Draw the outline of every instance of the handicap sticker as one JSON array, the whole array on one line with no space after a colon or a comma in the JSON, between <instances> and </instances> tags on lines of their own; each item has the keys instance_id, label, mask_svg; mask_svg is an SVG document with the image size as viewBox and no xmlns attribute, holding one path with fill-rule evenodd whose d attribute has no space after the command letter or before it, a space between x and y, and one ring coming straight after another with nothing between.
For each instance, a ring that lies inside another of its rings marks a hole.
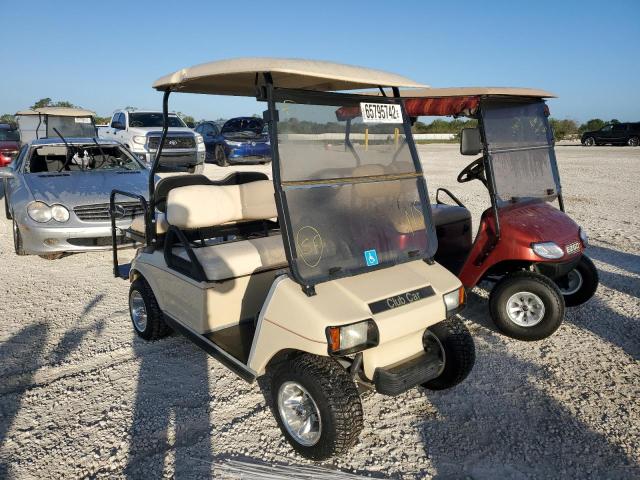
<instances>
[{"instance_id":1,"label":"handicap sticker","mask_svg":"<svg viewBox=\"0 0 640 480\"><path fill-rule=\"evenodd\" d=\"M375 249L371 249L373 250L368 250L364 252L365 261L367 266L374 266L379 264L377 253Z\"/></svg>"}]
</instances>

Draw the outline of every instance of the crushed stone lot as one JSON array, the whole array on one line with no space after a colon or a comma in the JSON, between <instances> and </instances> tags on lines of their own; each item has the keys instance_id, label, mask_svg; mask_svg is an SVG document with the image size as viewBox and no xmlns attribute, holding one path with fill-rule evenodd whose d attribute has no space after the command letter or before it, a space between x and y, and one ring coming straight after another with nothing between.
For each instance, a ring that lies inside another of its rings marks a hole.
<instances>
[{"instance_id":1,"label":"crushed stone lot","mask_svg":"<svg viewBox=\"0 0 640 480\"><path fill-rule=\"evenodd\" d=\"M265 400L260 383L247 384L177 333L151 344L136 337L130 324L127 304L128 282L112 278L110 252L71 255L56 261L14 255L10 220L0 221L0 478L303 478L492 478L640 478L640 148L560 146L556 147L567 212L588 232L591 244L588 253L599 269L601 284L595 297L583 306L568 311L564 325L549 339L532 343L514 341L497 333L487 317L487 290L475 288L462 315L476 340L477 362L468 380L450 391L436 392L414 389L396 398L368 395L363 399L364 427L359 443L347 455L317 466L296 455L281 434ZM423 145L419 147L432 198L438 186L450 188L473 212L475 229L482 209L488 205L488 196L481 183L456 184L457 173L474 158L459 156L459 145ZM207 165L209 175L221 176L221 169Z\"/></svg>"}]
</instances>

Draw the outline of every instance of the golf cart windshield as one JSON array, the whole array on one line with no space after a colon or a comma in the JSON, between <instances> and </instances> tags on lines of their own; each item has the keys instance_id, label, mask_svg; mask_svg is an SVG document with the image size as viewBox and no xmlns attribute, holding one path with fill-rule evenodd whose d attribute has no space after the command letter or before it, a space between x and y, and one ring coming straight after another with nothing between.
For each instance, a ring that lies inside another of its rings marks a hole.
<instances>
[{"instance_id":1,"label":"golf cart windshield","mask_svg":"<svg viewBox=\"0 0 640 480\"><path fill-rule=\"evenodd\" d=\"M49 138L58 138L58 136L54 129L55 128L60 134L66 138L71 137L87 137L91 138L97 136L96 128L91 117L79 117L61 116L47 115L45 118L47 128L46 135Z\"/></svg>"},{"instance_id":2,"label":"golf cart windshield","mask_svg":"<svg viewBox=\"0 0 640 480\"><path fill-rule=\"evenodd\" d=\"M553 143L553 135L547 119L545 103L541 101L530 102L489 99L482 102L481 112L485 138L494 173L496 194L501 202L513 202L535 198L551 201L557 197L560 192L560 185Z\"/></svg>"},{"instance_id":3,"label":"golf cart windshield","mask_svg":"<svg viewBox=\"0 0 640 480\"><path fill-rule=\"evenodd\" d=\"M309 285L415 259L433 257L437 246L424 179L414 162L412 139L406 137L407 123L403 123L402 107L397 99L378 97L374 98L350 95L276 90L274 91L277 113L278 155L277 172L282 205L285 213L292 272L298 282ZM367 117L367 123L363 122L361 106Z\"/></svg>"}]
</instances>

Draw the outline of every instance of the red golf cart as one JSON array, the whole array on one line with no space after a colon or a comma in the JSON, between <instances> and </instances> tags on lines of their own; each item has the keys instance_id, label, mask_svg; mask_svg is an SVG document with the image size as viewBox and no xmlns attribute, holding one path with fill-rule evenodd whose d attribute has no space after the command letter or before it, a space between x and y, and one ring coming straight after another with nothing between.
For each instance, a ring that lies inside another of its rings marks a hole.
<instances>
[{"instance_id":1,"label":"red golf cart","mask_svg":"<svg viewBox=\"0 0 640 480\"><path fill-rule=\"evenodd\" d=\"M553 134L548 121L549 110L544 100L554 95L540 90L515 88L453 88L449 89L430 89L414 92L405 101L407 111L412 117L436 115L466 116L478 120L478 127L462 130L460 150L463 155L481 155L461 171L457 179L460 184L479 179L489 191L491 206L482 214L477 235L472 243L471 213L451 192L443 188L437 189L436 202L432 209L439 245L435 260L457 275L468 290L484 279L495 283L490 293L489 304L492 319L498 328L508 336L523 340L536 340L548 337L559 327L563 319L565 306L581 305L593 296L598 286L598 273L593 263L583 252L587 245L587 235L565 212L554 148ZM445 194L455 205L445 204L442 198ZM558 208L551 204L557 200Z\"/></svg>"}]
</instances>

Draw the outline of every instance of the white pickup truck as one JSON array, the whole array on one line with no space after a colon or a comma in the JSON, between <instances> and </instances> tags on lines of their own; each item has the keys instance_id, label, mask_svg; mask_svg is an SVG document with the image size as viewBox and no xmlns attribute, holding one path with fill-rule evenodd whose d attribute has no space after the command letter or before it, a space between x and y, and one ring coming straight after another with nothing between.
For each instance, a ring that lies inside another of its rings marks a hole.
<instances>
[{"instance_id":1,"label":"white pickup truck","mask_svg":"<svg viewBox=\"0 0 640 480\"><path fill-rule=\"evenodd\" d=\"M154 158L159 144L162 133L163 116L161 111L137 111L117 110L113 115L109 126L99 129L99 137L116 140L124 145L143 161L150 165ZM202 136L192 130L175 114L170 114L168 134L163 147L160 166L168 170L186 170L198 173L202 172L206 152Z\"/></svg>"}]
</instances>

